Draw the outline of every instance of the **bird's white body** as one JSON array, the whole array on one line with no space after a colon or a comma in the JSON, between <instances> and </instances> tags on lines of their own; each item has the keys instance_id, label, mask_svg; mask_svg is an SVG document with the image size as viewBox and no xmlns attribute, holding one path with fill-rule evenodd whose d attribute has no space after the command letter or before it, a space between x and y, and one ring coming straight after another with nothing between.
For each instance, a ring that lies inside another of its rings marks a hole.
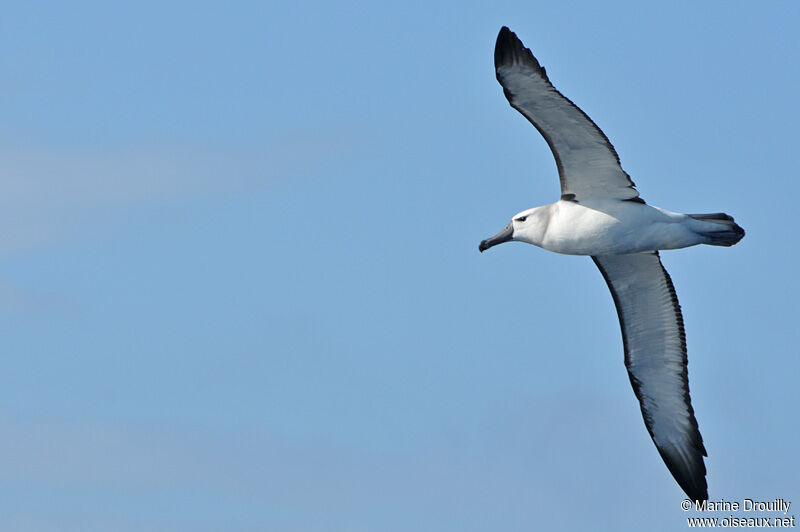
<instances>
[{"instance_id":1,"label":"bird's white body","mask_svg":"<svg viewBox=\"0 0 800 532\"><path fill-rule=\"evenodd\" d=\"M551 204L527 210L515 216L513 220L513 240L529 243L554 252L573 255L617 255L659 250L677 249L709 242L705 232L719 228L719 224L695 219L685 214L676 213L642 203L625 201L589 198L579 203L561 200ZM518 221L521 216L525 216L525 221Z\"/></svg>"}]
</instances>

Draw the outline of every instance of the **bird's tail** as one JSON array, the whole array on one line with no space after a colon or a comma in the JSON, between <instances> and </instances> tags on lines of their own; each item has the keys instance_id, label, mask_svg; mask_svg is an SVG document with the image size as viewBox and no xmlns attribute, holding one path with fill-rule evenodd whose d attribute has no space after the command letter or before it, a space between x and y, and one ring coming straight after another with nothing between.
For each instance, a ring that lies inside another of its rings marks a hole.
<instances>
[{"instance_id":1,"label":"bird's tail","mask_svg":"<svg viewBox=\"0 0 800 532\"><path fill-rule=\"evenodd\" d=\"M737 243L745 236L745 230L735 223L734 218L724 213L712 213L710 214L689 214L688 216L703 223L694 228L695 232L707 238L706 244L718 246L731 246Z\"/></svg>"}]
</instances>

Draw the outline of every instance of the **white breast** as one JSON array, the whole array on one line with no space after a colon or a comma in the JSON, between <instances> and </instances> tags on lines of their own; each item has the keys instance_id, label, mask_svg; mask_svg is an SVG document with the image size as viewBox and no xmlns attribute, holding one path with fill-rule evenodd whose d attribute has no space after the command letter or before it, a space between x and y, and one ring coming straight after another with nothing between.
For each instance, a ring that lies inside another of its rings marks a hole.
<instances>
[{"instance_id":1,"label":"white breast","mask_svg":"<svg viewBox=\"0 0 800 532\"><path fill-rule=\"evenodd\" d=\"M545 249L559 253L577 255L616 255L663 249L676 249L701 243L701 238L687 226L687 216L636 202L598 200L578 203L567 201L554 203L550 211L551 217L540 245Z\"/></svg>"}]
</instances>

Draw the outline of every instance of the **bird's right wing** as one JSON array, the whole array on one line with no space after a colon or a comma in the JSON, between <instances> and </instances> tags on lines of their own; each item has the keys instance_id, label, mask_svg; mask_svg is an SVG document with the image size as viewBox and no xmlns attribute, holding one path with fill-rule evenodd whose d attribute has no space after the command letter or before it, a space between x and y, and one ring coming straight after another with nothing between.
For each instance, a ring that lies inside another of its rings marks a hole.
<instances>
[{"instance_id":1,"label":"bird's right wing","mask_svg":"<svg viewBox=\"0 0 800 532\"><path fill-rule=\"evenodd\" d=\"M694 500L704 500L708 498L703 456L707 456L690 400L687 369L687 354L682 315L672 281L661 263L657 251L637 254L597 256L592 257L606 281L614 299L622 331L626 367L647 428L661 456L672 474L686 494Z\"/></svg>"},{"instance_id":2,"label":"bird's right wing","mask_svg":"<svg viewBox=\"0 0 800 532\"><path fill-rule=\"evenodd\" d=\"M544 137L556 160L563 198L579 201L583 198L593 197L625 200L642 201L629 176L621 167L618 155L607 137L585 113L557 90L550 82L544 69L533 55L507 27L503 27L498 35L495 51L495 63L496 75L510 104L527 118Z\"/></svg>"}]
</instances>

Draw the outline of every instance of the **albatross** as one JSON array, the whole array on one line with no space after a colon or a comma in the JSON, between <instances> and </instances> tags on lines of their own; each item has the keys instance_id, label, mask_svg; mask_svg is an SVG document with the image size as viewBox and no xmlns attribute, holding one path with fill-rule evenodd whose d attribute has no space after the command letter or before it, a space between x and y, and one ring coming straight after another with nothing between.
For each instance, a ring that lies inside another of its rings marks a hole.
<instances>
[{"instance_id":1,"label":"albatross","mask_svg":"<svg viewBox=\"0 0 800 532\"><path fill-rule=\"evenodd\" d=\"M480 242L480 252L507 241L525 242L556 253L591 256L611 291L621 325L625 365L647 429L663 461L683 491L693 500L708 500L705 459L707 455L691 403L688 383L686 342L682 315L673 284L660 259L659 250L679 249L700 244L730 246L740 241L746 232L726 213L700 214L680 214L649 205L642 199L629 175L622 169L618 155L607 137L585 113L556 89L535 57L507 27L502 27L497 38L494 56L496 75L511 106L528 119L544 138L555 159L561 186L561 197L557 202L519 212L498 234Z\"/></svg>"}]
</instances>

